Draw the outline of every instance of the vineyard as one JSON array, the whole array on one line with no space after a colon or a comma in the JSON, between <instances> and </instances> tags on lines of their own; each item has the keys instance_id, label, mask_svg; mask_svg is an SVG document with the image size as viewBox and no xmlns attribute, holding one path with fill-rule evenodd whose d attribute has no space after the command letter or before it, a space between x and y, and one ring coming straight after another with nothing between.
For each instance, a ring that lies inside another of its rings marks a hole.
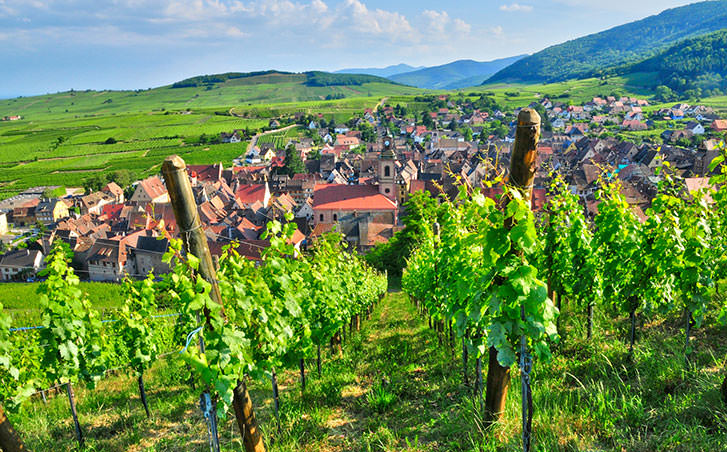
<instances>
[{"instance_id":1,"label":"vineyard","mask_svg":"<svg viewBox=\"0 0 727 452\"><path fill-rule=\"evenodd\" d=\"M549 200L540 218L531 211L530 200L539 130L539 115L528 108L521 112L508 177L490 181L504 186L497 201L464 184L455 200L417 192L411 201L418 211L419 243L409 258L401 280L404 294L385 295L389 281L343 247L339 233L325 234L310 250L298 251L290 243L295 224L268 223L261 265L240 257L231 243L217 263L211 260L194 206L189 181L180 158L168 157L162 168L184 241L174 238L164 258L173 270L161 280L124 281L121 307L99 313L89 302L70 266L68 250L58 242L47 259L37 325L16 325L5 310L0 318L0 392L9 420L0 411L0 444L7 450L46 450L61 442L70 451L69 437L88 450L342 450L379 451L614 450L726 450L727 438L726 324L727 224L720 214L727 205L727 189L686 192L668 162L661 163L659 193L641 220L620 192L619 182L605 168L600 181L598 213L590 219L560 176L553 174ZM726 150L712 163L714 187L723 187L727 179ZM44 426L63 423L48 435Z\"/></svg>"},{"instance_id":2,"label":"vineyard","mask_svg":"<svg viewBox=\"0 0 727 452\"><path fill-rule=\"evenodd\" d=\"M299 127L295 127L288 130L281 132L267 133L260 136L257 140L258 146L267 143L272 143L275 147L275 149L284 149L289 141L293 138L299 137L301 133L301 129Z\"/></svg>"},{"instance_id":3,"label":"vineyard","mask_svg":"<svg viewBox=\"0 0 727 452\"><path fill-rule=\"evenodd\" d=\"M480 190L462 186L457 200L418 200L424 208L420 230L426 231L419 248L412 254L402 279L403 287L440 336L440 343L461 343L465 383L469 357L477 362L473 385L485 427L503 421L512 368L518 368L521 379L523 450L531 450L533 411L534 363L544 363L574 340L590 342L602 327L610 334L620 318L628 317L626 363L635 361L639 324L681 315L683 327L682 347L672 351L681 355L685 379L695 378L707 366L712 366L719 358L706 362L694 355L690 340L694 328L702 327L706 318L723 323L727 320L727 303L719 291L727 269L724 212L727 190L685 192L666 161L657 172L663 177L659 192L642 223L621 193L619 182L604 171L600 183L598 213L591 223L585 216L578 198L558 175L554 175L550 200L541 224L537 224L529 205L539 130L539 116L527 108L520 113L517 138L512 155L509 181L499 202L484 196ZM721 174L712 178L712 183L721 187L727 180L727 171L723 164ZM712 163L715 170L726 158L724 153ZM722 385L722 397L727 404L727 378ZM604 321L594 324L594 312L600 313ZM483 358L486 364L486 383L483 379ZM724 417L719 428L724 433ZM721 403L714 410L725 410Z\"/></svg>"},{"instance_id":4,"label":"vineyard","mask_svg":"<svg viewBox=\"0 0 727 452\"><path fill-rule=\"evenodd\" d=\"M361 319L386 291L386 276L376 273L340 247L341 237L333 232L323 238L309 254L299 255L289 242L294 226L271 222L265 234L272 245L263 252L263 266L259 266L235 253L233 244L228 247L219 261L216 284L211 284L200 276L200 259L183 251L181 240L174 240L164 260L173 264L173 272L161 281L154 281L151 276L142 281L125 281L123 289L125 304L110 317L102 320L78 287L79 281L68 264L69 258L67 248L58 241L46 261L45 280L39 287L42 325L28 327L11 327L10 317L3 313L0 346L2 371L0 381L5 410L23 410L22 401L37 393L45 400L47 389L63 388L70 403L76 437L80 445L85 444L84 428L78 419L73 387L81 382L92 389L108 372L125 372L136 376L141 401L147 417L151 416L144 381L145 374L161 359L178 361L176 379L199 389L201 405L207 422L210 447L219 451L217 420L226 418L232 407L245 433L245 442L255 441L253 450L261 450L262 442L244 380L271 378L275 387L276 371L291 367L299 368L302 386L305 391L306 364L316 363L320 373L321 348L329 345L340 350L342 328L359 329ZM26 450L7 445L17 443L13 432L4 430L1 439L4 450Z\"/></svg>"}]
</instances>

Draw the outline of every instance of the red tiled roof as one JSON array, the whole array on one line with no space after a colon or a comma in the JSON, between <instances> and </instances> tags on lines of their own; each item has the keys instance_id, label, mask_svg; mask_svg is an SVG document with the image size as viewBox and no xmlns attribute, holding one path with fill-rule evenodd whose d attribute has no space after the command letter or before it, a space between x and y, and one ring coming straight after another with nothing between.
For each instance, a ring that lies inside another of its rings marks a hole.
<instances>
[{"instance_id":1,"label":"red tiled roof","mask_svg":"<svg viewBox=\"0 0 727 452\"><path fill-rule=\"evenodd\" d=\"M152 176L152 177L145 179L140 182L141 187L146 193L150 199L155 199L167 193L166 187L162 182L160 178L156 176Z\"/></svg>"},{"instance_id":2,"label":"red tiled roof","mask_svg":"<svg viewBox=\"0 0 727 452\"><path fill-rule=\"evenodd\" d=\"M397 207L395 203L384 195L380 194L377 186L369 185L322 184L315 185L313 208L319 210L358 210L362 211L383 210L395 210Z\"/></svg>"},{"instance_id":3,"label":"red tiled roof","mask_svg":"<svg viewBox=\"0 0 727 452\"><path fill-rule=\"evenodd\" d=\"M187 165L188 172L190 176L195 177L200 181L215 181L219 179L221 175L223 168L221 163L210 165Z\"/></svg>"},{"instance_id":4,"label":"red tiled roof","mask_svg":"<svg viewBox=\"0 0 727 452\"><path fill-rule=\"evenodd\" d=\"M119 219L122 211L125 206L124 204L107 204L102 207L101 215L109 219Z\"/></svg>"},{"instance_id":5,"label":"red tiled roof","mask_svg":"<svg viewBox=\"0 0 727 452\"><path fill-rule=\"evenodd\" d=\"M727 130L727 120L723 120L719 119L721 120L714 120L712 124L712 128L719 131Z\"/></svg>"},{"instance_id":6,"label":"red tiled roof","mask_svg":"<svg viewBox=\"0 0 727 452\"><path fill-rule=\"evenodd\" d=\"M267 168L265 167L267 166L235 166L231 168L234 175L235 174L242 172L252 173L261 171Z\"/></svg>"},{"instance_id":7,"label":"red tiled roof","mask_svg":"<svg viewBox=\"0 0 727 452\"><path fill-rule=\"evenodd\" d=\"M106 191L110 193L115 196L118 196L123 195L123 190L114 182L110 182L104 186L102 190L102 191Z\"/></svg>"},{"instance_id":8,"label":"red tiled roof","mask_svg":"<svg viewBox=\"0 0 727 452\"><path fill-rule=\"evenodd\" d=\"M250 184L248 185L241 185L235 193L235 196L238 201L243 204L251 204L257 202L264 203L265 195L265 184Z\"/></svg>"}]
</instances>

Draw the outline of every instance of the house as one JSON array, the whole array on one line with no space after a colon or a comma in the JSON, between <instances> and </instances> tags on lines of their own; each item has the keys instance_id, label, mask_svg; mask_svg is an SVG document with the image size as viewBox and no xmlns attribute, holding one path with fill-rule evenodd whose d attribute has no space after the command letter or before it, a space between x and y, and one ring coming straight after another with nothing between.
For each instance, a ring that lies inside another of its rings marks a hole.
<instances>
[{"instance_id":1,"label":"house","mask_svg":"<svg viewBox=\"0 0 727 452\"><path fill-rule=\"evenodd\" d=\"M314 121L310 121L310 123L308 125L308 129L310 130L314 130L318 128L318 126Z\"/></svg>"},{"instance_id":2,"label":"house","mask_svg":"<svg viewBox=\"0 0 727 452\"><path fill-rule=\"evenodd\" d=\"M35 210L36 221L47 225L52 224L63 218L67 218L69 215L68 207L65 202L64 202L59 199L45 199L39 203Z\"/></svg>"},{"instance_id":3,"label":"house","mask_svg":"<svg viewBox=\"0 0 727 452\"><path fill-rule=\"evenodd\" d=\"M338 135L339 134L344 134L348 133L350 129L347 126L343 125L336 125L334 128L334 133Z\"/></svg>"},{"instance_id":4,"label":"house","mask_svg":"<svg viewBox=\"0 0 727 452\"><path fill-rule=\"evenodd\" d=\"M20 280L24 280L28 277L34 276L43 266L43 253L38 250L22 249L10 252L4 255L0 256L0 280L7 281Z\"/></svg>"},{"instance_id":5,"label":"house","mask_svg":"<svg viewBox=\"0 0 727 452\"><path fill-rule=\"evenodd\" d=\"M223 179L223 175L224 169L222 163L216 163L218 164L204 165L187 165L187 169L193 186L200 182L216 182Z\"/></svg>"},{"instance_id":6,"label":"house","mask_svg":"<svg viewBox=\"0 0 727 452\"><path fill-rule=\"evenodd\" d=\"M648 126L644 123L638 120L624 120L621 125L621 128L631 131L635 131L648 130Z\"/></svg>"},{"instance_id":7,"label":"house","mask_svg":"<svg viewBox=\"0 0 727 452\"><path fill-rule=\"evenodd\" d=\"M269 122L269 127L272 128L279 128L280 126L280 122L276 119L271 119Z\"/></svg>"},{"instance_id":8,"label":"house","mask_svg":"<svg viewBox=\"0 0 727 452\"><path fill-rule=\"evenodd\" d=\"M684 127L695 135L701 135L705 133L705 129L703 125L698 122L694 121L691 121Z\"/></svg>"},{"instance_id":9,"label":"house","mask_svg":"<svg viewBox=\"0 0 727 452\"><path fill-rule=\"evenodd\" d=\"M125 239L98 239L89 250L87 254L87 263L89 278L92 281L118 281L122 279L125 273L125 269L127 262L127 251Z\"/></svg>"},{"instance_id":10,"label":"house","mask_svg":"<svg viewBox=\"0 0 727 452\"><path fill-rule=\"evenodd\" d=\"M240 185L235 191L235 198L239 208L245 209L252 204L259 203L266 207L269 205L271 195L268 183L266 182L263 184L248 184Z\"/></svg>"},{"instance_id":11,"label":"house","mask_svg":"<svg viewBox=\"0 0 727 452\"><path fill-rule=\"evenodd\" d=\"M345 221L351 221L358 217L367 215L382 223L395 224L398 210L396 202L380 192L379 187L374 185L317 184L314 190L313 203L314 220L315 224L332 224Z\"/></svg>"},{"instance_id":12,"label":"house","mask_svg":"<svg viewBox=\"0 0 727 452\"><path fill-rule=\"evenodd\" d=\"M106 193L113 197L115 203L120 204L124 204L124 192L122 188L114 182L110 182L104 186L101 191Z\"/></svg>"},{"instance_id":13,"label":"house","mask_svg":"<svg viewBox=\"0 0 727 452\"><path fill-rule=\"evenodd\" d=\"M9 116L5 116L3 119L5 121L16 121L22 119L22 117L18 115L13 115Z\"/></svg>"},{"instance_id":14,"label":"house","mask_svg":"<svg viewBox=\"0 0 727 452\"><path fill-rule=\"evenodd\" d=\"M347 149L352 149L360 145L360 141L357 137L353 137L338 135L334 146L345 146L349 148Z\"/></svg>"},{"instance_id":15,"label":"house","mask_svg":"<svg viewBox=\"0 0 727 452\"><path fill-rule=\"evenodd\" d=\"M5 212L0 212L0 236L7 234L9 230L8 226L7 215Z\"/></svg>"},{"instance_id":16,"label":"house","mask_svg":"<svg viewBox=\"0 0 727 452\"><path fill-rule=\"evenodd\" d=\"M715 120L711 123L711 127L714 132L723 132L727 131L727 120L721 119L717 119L719 120Z\"/></svg>"},{"instance_id":17,"label":"house","mask_svg":"<svg viewBox=\"0 0 727 452\"><path fill-rule=\"evenodd\" d=\"M169 196L166 187L158 176L153 176L139 182L132 196L129 201L130 204L137 205L168 203L169 201Z\"/></svg>"},{"instance_id":18,"label":"house","mask_svg":"<svg viewBox=\"0 0 727 452\"><path fill-rule=\"evenodd\" d=\"M242 138L238 131L235 131L231 133L221 132L220 135L220 142L225 143L238 143L242 141Z\"/></svg>"},{"instance_id":19,"label":"house","mask_svg":"<svg viewBox=\"0 0 727 452\"><path fill-rule=\"evenodd\" d=\"M114 198L107 193L99 191L84 196L79 199L80 209L82 214L86 214L101 215L103 206L114 203Z\"/></svg>"},{"instance_id":20,"label":"house","mask_svg":"<svg viewBox=\"0 0 727 452\"><path fill-rule=\"evenodd\" d=\"M150 272L157 276L171 272L169 264L163 262L162 257L168 251L169 241L165 238L161 238L149 236L140 236L137 241L136 246L128 248L128 259L133 261L134 272L137 276L142 277Z\"/></svg>"}]
</instances>

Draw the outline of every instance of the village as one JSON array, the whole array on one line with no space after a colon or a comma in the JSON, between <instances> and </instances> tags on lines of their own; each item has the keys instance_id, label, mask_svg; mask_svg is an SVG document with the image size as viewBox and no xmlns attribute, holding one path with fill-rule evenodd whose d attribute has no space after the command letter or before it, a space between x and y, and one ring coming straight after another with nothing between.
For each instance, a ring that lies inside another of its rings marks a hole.
<instances>
[{"instance_id":1,"label":"village","mask_svg":"<svg viewBox=\"0 0 727 452\"><path fill-rule=\"evenodd\" d=\"M384 104L365 111L343 124L318 114L301 113L269 121L271 130L297 127L301 135L283 142L244 142L244 131L232 130L214 139L227 143L240 143L242 153L234 162L187 166L211 254L219 256L226 245L234 244L239 254L256 261L270 242L260 238L269 220L285 221L292 214L297 229L291 240L297 249L304 249L322 234L334 229L342 234L351 248L362 254L391 239L402 227L408 199L419 190L454 199L462 184L483 189L484 194L495 199L502 191L501 186L482 183L506 174L518 110L504 112L485 95L477 99L453 96L424 96L419 103L427 106L421 111L408 111L406 107ZM599 211L595 194L604 171L621 180L625 197L638 218L644 220L661 178L655 169L667 161L690 190L708 186L709 164L718 154L719 143L727 129L727 122L708 107L677 104L669 108L651 109L647 100L625 97L596 97L581 106L543 98L529 105L541 113L543 124L532 204L536 214L544 208L553 171L562 174L573 193L578 195L589 218ZM54 240L64 240L74 252L73 265L83 280L118 282L126 276L139 278L151 273L159 276L170 270L161 260L169 245L168 237L178 237L179 233L162 176L154 175L124 187L112 182L93 192L78 194L70 190L50 196L58 187L37 187L0 202L0 252L0 281L33 281Z\"/></svg>"}]
</instances>

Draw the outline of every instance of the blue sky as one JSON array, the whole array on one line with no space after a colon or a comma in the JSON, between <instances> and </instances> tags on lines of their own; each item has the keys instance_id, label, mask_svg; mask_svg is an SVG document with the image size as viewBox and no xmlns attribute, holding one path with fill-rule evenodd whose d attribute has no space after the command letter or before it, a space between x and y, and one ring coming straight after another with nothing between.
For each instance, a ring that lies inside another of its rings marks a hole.
<instances>
[{"instance_id":1,"label":"blue sky","mask_svg":"<svg viewBox=\"0 0 727 452\"><path fill-rule=\"evenodd\" d=\"M536 51L553 44L642 18L668 8L693 2L674 0L522 0L514 1L350 0L0 0L0 97L48 93L73 89L130 89L154 87L199 74L276 69L293 71L342 69L348 67L388 66L392 64L435 65L466 58L482 61Z\"/></svg>"}]
</instances>

